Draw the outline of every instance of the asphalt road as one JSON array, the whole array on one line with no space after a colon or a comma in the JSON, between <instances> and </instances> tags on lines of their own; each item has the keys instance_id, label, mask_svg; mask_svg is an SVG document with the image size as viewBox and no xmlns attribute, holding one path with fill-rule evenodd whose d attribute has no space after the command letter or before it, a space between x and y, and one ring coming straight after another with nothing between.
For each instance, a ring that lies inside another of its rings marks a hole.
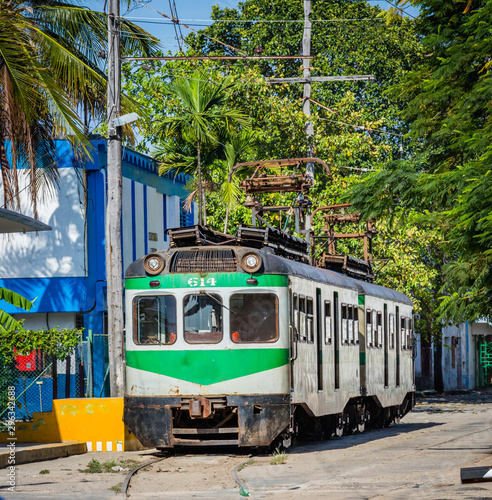
<instances>
[{"instance_id":1,"label":"asphalt road","mask_svg":"<svg viewBox=\"0 0 492 500\"><path fill-rule=\"evenodd\" d=\"M396 426L321 442L300 444L289 451L283 464L271 466L272 456L253 456L238 474L251 498L370 499L386 498L390 499L425 498L433 499L474 498L492 499L492 483L461 484L459 469L463 467L492 466L492 399L489 394L420 399L417 407ZM233 470L251 457L232 450L213 453L201 450L196 453L176 454L139 471L132 479L129 493L131 499L150 498L225 498L240 499L239 488L233 478ZM83 471L92 457L102 462L110 460L134 460L132 466L152 460L156 455L152 451L125 453L93 453L45 462L19 466L16 475L16 493L8 493L5 470L0 471L0 498L23 500L28 499L100 499L115 498L127 472L89 474ZM49 473L39 474L48 469Z\"/></svg>"}]
</instances>

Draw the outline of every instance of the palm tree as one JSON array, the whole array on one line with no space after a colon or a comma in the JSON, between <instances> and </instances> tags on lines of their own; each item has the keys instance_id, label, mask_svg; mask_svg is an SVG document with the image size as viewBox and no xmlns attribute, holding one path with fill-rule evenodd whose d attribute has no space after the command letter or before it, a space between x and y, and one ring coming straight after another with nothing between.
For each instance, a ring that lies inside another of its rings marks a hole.
<instances>
[{"instance_id":1,"label":"palm tree","mask_svg":"<svg viewBox=\"0 0 492 500\"><path fill-rule=\"evenodd\" d=\"M183 77L177 78L170 83L166 91L171 98L177 98L181 109L179 114L163 119L160 125L162 141L167 142L193 145L196 152L196 164L198 180L199 222L201 226L203 219L202 201L203 197L202 174L202 150L217 147L219 143L219 136L222 128L232 133L235 127L250 128L248 116L238 109L230 108L227 104L227 90L231 89L232 85L230 78L225 78L220 84L210 81L201 73L197 71L188 78ZM160 157L164 159L159 170L160 175L175 169L179 166L170 163L165 154ZM191 162L187 161L186 163L189 168ZM182 168L186 168L183 163Z\"/></svg>"},{"instance_id":2,"label":"palm tree","mask_svg":"<svg viewBox=\"0 0 492 500\"><path fill-rule=\"evenodd\" d=\"M67 138L81 152L88 153L88 140L84 133L84 125L77 111L82 111L93 118L105 115L106 78L104 72L104 52L107 42L107 14L76 6L72 1L0 0L0 163L4 194L5 206L16 209L20 206L18 170L23 169L29 174L29 189L35 218L37 217L36 200L38 192L43 185L52 186L56 178L54 137ZM139 50L139 55L154 55L157 40L143 30L129 22L122 20L122 51L127 54ZM130 99L124 99L127 108L132 105Z\"/></svg>"},{"instance_id":3,"label":"palm tree","mask_svg":"<svg viewBox=\"0 0 492 500\"><path fill-rule=\"evenodd\" d=\"M9 289L4 288L0 288L0 299L12 305L23 309L29 311L32 306L32 302L27 299L21 295ZM21 324L12 316L0 308L0 332L5 333L12 329L20 326Z\"/></svg>"},{"instance_id":4,"label":"palm tree","mask_svg":"<svg viewBox=\"0 0 492 500\"><path fill-rule=\"evenodd\" d=\"M230 210L235 207L241 192L238 185L237 178L233 178L231 182L228 182L229 173L236 164L243 160L245 156L251 155L256 151L255 142L255 132L251 130L243 130L240 134L235 134L224 142L225 162L225 169L223 177L225 179L222 183L220 189L221 198L224 202L226 206L226 213L223 232L227 234L227 229Z\"/></svg>"}]
</instances>

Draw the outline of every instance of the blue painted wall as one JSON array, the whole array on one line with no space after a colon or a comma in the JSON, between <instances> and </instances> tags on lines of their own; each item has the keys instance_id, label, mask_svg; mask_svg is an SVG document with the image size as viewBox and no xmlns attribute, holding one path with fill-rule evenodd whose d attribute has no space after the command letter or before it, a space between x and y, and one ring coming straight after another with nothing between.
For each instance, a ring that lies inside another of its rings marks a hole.
<instances>
[{"instance_id":1,"label":"blue painted wall","mask_svg":"<svg viewBox=\"0 0 492 500\"><path fill-rule=\"evenodd\" d=\"M107 343L101 335L105 333L106 293L105 254L105 217L107 145L105 140L92 140L93 149L92 159L83 163L76 161L67 142L57 141L58 165L60 169L67 168L78 169L81 174L85 173L85 210L86 266L81 276L16 278L3 279L0 275L0 286L11 289L29 298L37 297L29 314L50 313L78 313L83 315L85 340L90 334L93 339L92 347L93 377L94 383L92 392L94 396L107 395L108 382L107 371ZM132 211L131 220L127 221L123 218L122 231L132 231L132 245L131 252L134 259L140 257L137 253L137 248L149 251L148 232L150 228L149 217L155 216L148 211L149 196L154 196L154 200L162 200L159 217L163 217L163 227L158 230L161 245L167 244L163 238L170 207L174 205L167 201L173 197L183 198L188 194L184 187L188 179L183 176L174 177L170 176L162 177L158 175L156 162L145 155L126 149L123 153L123 177L132 182ZM143 187L143 203L141 207L135 205L135 186ZM0 307L12 314L26 312L2 302ZM137 226L144 229L144 241L139 241L135 238ZM46 392L46 405L48 405L48 384L41 389ZM18 266L22 266L24 262L19 258ZM58 230L55 224L53 228L53 235ZM188 220L193 224L193 213ZM175 220L179 220L179 214L175 214ZM38 328L44 328L46 324L40 324ZM152 220L153 228L156 220Z\"/></svg>"}]
</instances>

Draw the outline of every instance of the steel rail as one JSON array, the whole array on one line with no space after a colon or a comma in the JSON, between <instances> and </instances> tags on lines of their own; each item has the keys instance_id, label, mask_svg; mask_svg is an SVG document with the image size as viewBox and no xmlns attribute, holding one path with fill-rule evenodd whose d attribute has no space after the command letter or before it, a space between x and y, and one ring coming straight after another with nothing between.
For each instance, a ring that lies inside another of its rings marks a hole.
<instances>
[{"instance_id":1,"label":"steel rail","mask_svg":"<svg viewBox=\"0 0 492 500\"><path fill-rule=\"evenodd\" d=\"M169 454L164 457L158 458L146 463L140 465L129 471L123 483L121 488L120 493L126 497L128 496L127 490L128 490L132 476L141 469L160 461L161 461L169 457Z\"/></svg>"}]
</instances>

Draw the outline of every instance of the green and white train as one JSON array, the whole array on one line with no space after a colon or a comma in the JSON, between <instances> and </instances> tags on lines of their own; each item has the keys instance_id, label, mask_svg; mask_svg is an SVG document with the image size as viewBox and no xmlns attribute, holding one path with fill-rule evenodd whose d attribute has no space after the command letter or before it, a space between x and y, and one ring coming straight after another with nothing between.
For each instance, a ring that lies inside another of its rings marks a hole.
<instances>
[{"instance_id":1,"label":"green and white train","mask_svg":"<svg viewBox=\"0 0 492 500\"><path fill-rule=\"evenodd\" d=\"M292 436L302 432L318 438L364 430L367 425L385 426L405 415L413 407L415 386L412 350L412 301L399 292L276 255L271 248L250 248L228 241L224 244L180 246L148 255L130 265L125 276L127 320L126 333L126 391L124 417L125 424L144 445L161 448L188 445L233 445L245 447L266 446L282 442L287 447Z\"/></svg>"}]
</instances>

